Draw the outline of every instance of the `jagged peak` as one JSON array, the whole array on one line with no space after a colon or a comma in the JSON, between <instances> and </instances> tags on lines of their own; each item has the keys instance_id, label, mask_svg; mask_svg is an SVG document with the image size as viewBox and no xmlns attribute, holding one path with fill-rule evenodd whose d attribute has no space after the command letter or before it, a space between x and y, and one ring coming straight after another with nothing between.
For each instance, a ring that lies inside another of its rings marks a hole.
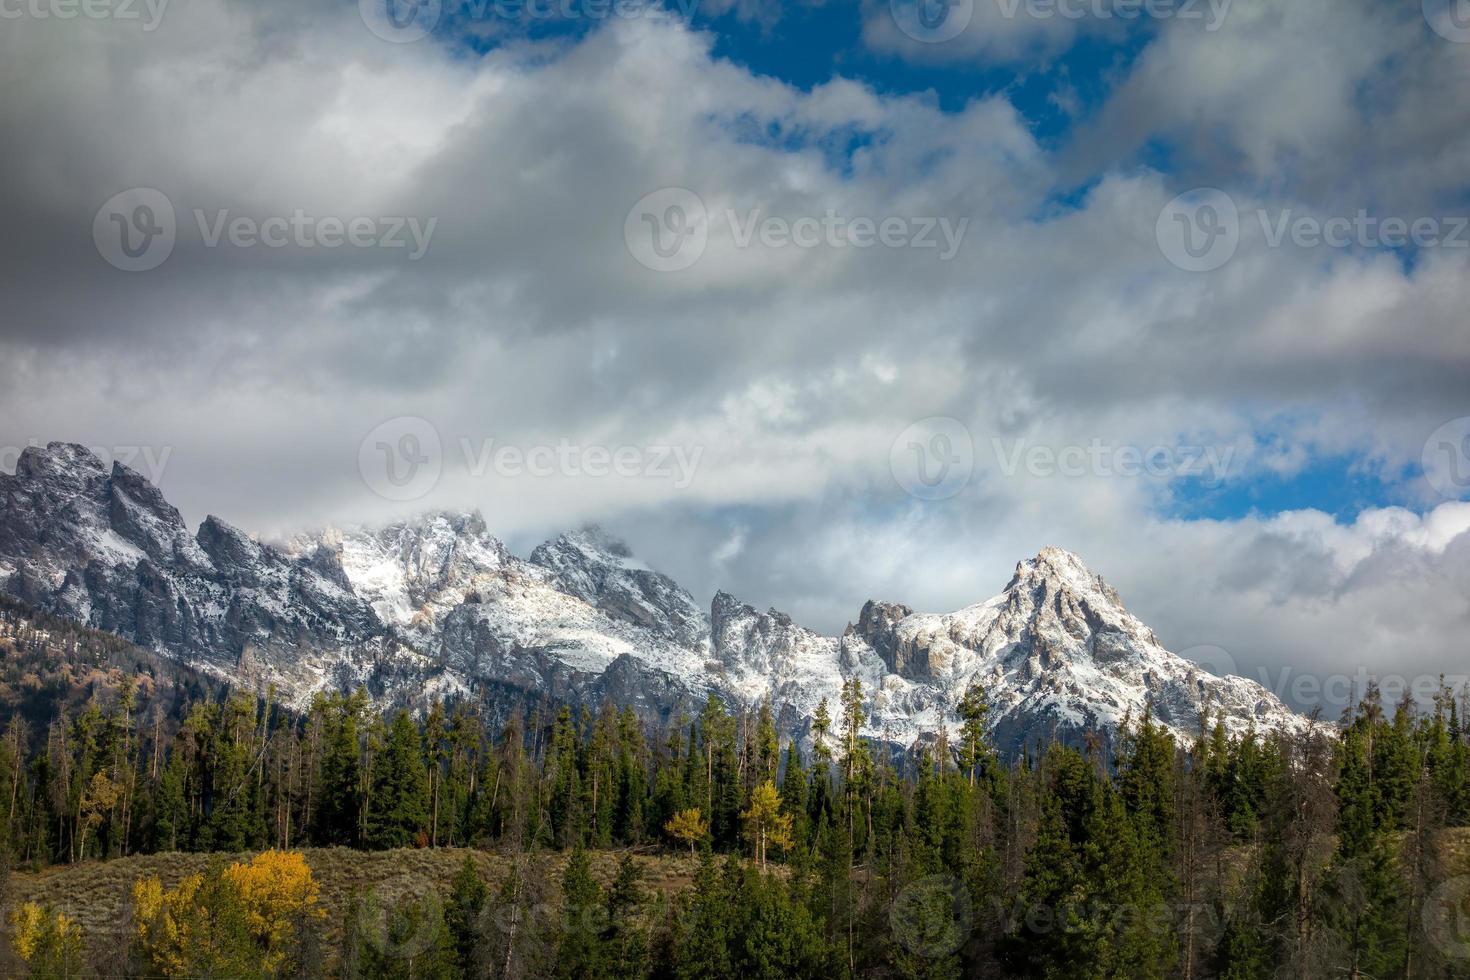
<instances>
[{"instance_id":1,"label":"jagged peak","mask_svg":"<svg viewBox=\"0 0 1470 980\"><path fill-rule=\"evenodd\" d=\"M16 476L35 478L85 471L93 475L107 475L107 469L101 459L89 448L80 444L53 440L45 446L27 446L17 459Z\"/></svg>"},{"instance_id":2,"label":"jagged peak","mask_svg":"<svg viewBox=\"0 0 1470 980\"><path fill-rule=\"evenodd\" d=\"M631 573L636 577L651 578L664 582L666 587L680 589L675 582L637 558L631 548L626 542L594 522L565 532L537 546L530 555L529 562L558 574L575 574L593 573L598 578L613 573Z\"/></svg>"},{"instance_id":3,"label":"jagged peak","mask_svg":"<svg viewBox=\"0 0 1470 980\"><path fill-rule=\"evenodd\" d=\"M862 607L856 624L850 623L845 632L850 633L855 632L871 642L872 638L879 633L889 631L893 626L914 614L914 610L907 605L870 599Z\"/></svg>"},{"instance_id":4,"label":"jagged peak","mask_svg":"<svg viewBox=\"0 0 1470 980\"><path fill-rule=\"evenodd\" d=\"M793 627L806 633L814 633L794 621L790 615L772 606L763 612L752 605L725 591L718 591L714 596L711 607L711 618L717 630L725 623L737 618L750 618L770 621L782 627Z\"/></svg>"},{"instance_id":5,"label":"jagged peak","mask_svg":"<svg viewBox=\"0 0 1470 980\"><path fill-rule=\"evenodd\" d=\"M1080 556L1073 552L1059 547L1049 546L1044 548L1033 558L1018 562L1013 577L1006 587L1007 593L1021 586L1047 584L1080 593L1099 592L1113 602L1119 602L1115 590L1099 575L1091 570Z\"/></svg>"},{"instance_id":6,"label":"jagged peak","mask_svg":"<svg viewBox=\"0 0 1470 980\"><path fill-rule=\"evenodd\" d=\"M352 523L326 526L316 531L309 531L294 535L282 543L291 553L306 553L319 545L338 549L348 537L399 538L406 534L423 537L443 528L457 538L468 537L493 543L497 547L502 547L499 539L490 534L488 525L479 509L465 510L444 509L425 512L409 517L378 524Z\"/></svg>"},{"instance_id":7,"label":"jagged peak","mask_svg":"<svg viewBox=\"0 0 1470 980\"><path fill-rule=\"evenodd\" d=\"M394 532L409 532L423 538L444 530L457 539L467 538L493 544L497 549L501 547L499 539L493 536L481 512L477 509L469 510L439 510L427 512L410 519L396 522L377 529L378 536Z\"/></svg>"},{"instance_id":8,"label":"jagged peak","mask_svg":"<svg viewBox=\"0 0 1470 980\"><path fill-rule=\"evenodd\" d=\"M747 612L752 615L757 614L755 609L742 601L735 596L723 590L719 590L715 594L712 601L712 618L717 622Z\"/></svg>"},{"instance_id":9,"label":"jagged peak","mask_svg":"<svg viewBox=\"0 0 1470 980\"><path fill-rule=\"evenodd\" d=\"M633 557L633 553L626 541L609 532L600 524L594 522L581 525L575 529L564 532L551 541L545 543L541 547L555 546L559 544L569 545L586 552L611 556L620 559L629 559Z\"/></svg>"},{"instance_id":10,"label":"jagged peak","mask_svg":"<svg viewBox=\"0 0 1470 980\"><path fill-rule=\"evenodd\" d=\"M178 511L168 501L161 490L143 474L119 461L114 461L110 473L114 488L119 489L138 502L146 504L153 509L162 513L173 514L177 519Z\"/></svg>"},{"instance_id":11,"label":"jagged peak","mask_svg":"<svg viewBox=\"0 0 1470 980\"><path fill-rule=\"evenodd\" d=\"M202 522L196 536L202 541L207 540L231 540L253 545L258 545L253 536L215 515L207 515Z\"/></svg>"}]
</instances>

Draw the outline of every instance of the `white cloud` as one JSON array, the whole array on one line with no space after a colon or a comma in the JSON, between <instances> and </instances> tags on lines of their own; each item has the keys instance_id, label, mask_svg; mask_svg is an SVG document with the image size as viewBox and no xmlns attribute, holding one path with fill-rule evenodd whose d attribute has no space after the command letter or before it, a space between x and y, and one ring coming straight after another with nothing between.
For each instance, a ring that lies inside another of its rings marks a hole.
<instances>
[{"instance_id":1,"label":"white cloud","mask_svg":"<svg viewBox=\"0 0 1470 980\"><path fill-rule=\"evenodd\" d=\"M1237 257L1215 275L1184 274L1163 260L1154 225L1178 178L1104 159L1161 129L1224 140L1196 147L1201 173L1244 175L1231 188L1242 208L1328 208L1335 195L1313 193L1368 158L1356 180L1402 202L1450 187L1459 110L1431 102L1418 61L1387 77L1380 62L1411 43L1348 10L1327 24L1316 5L1283 15L1245 5L1221 38L1165 29L1102 119L1142 121L1058 154L1039 144L1006 98L977 99L957 113L841 79L805 92L712 57L711 39L666 20L616 23L565 49L504 47L480 57L430 44L385 45L338 5L238 5L199 0L176 8L147 43L107 25L12 23L0 40L1 205L10 219L0 276L10 308L1 340L0 444L53 439L172 448L163 487L195 521L207 510L262 532L405 510L373 496L357 471L359 440L395 414L432 418L446 446L446 474L433 495L410 506L476 506L514 543L586 519L608 519L704 597L720 586L836 629L871 595L943 610L995 593L1016 560L1053 543L1082 552L1173 645L1220 644L1246 666L1286 662L1318 668L1345 654L1375 665L1445 663L1466 627L1466 514L1417 481L1395 488L1410 511L1371 509L1347 527L1312 511L1230 521L1163 520L1180 486L1167 476L1006 474L993 445L1211 448L1230 455L1231 476L1295 472L1323 457L1349 456L1391 482L1403 476L1441 422L1469 414L1464 313L1470 290L1465 251L1426 254L1407 272L1398 257L1270 247L1248 221ZM713 214L969 219L953 261L918 248L743 248L717 219L705 255L685 273L655 274L631 257L622 235L633 202L665 185L693 189ZM412 215L439 220L429 252L415 264L387 251L207 249L188 226L194 208L243 214ZM466 473L458 442L506 445L682 446L702 453L692 486L648 478L491 479ZM88 238L97 206L133 184L164 190L185 222L176 251L158 271L128 276L104 265ZM936 415L964 420L979 454L971 486L952 501L919 507L888 472L892 440L913 422ZM1410 146L1423 168L1398 177L1367 118ZM1098 178L1077 208L1056 205L1079 166ZM1369 47L1320 71L1329 46L1358 38ZM1366 77L1389 106L1369 114L1358 98ZM1464 54L1438 49L1431 62L1462 70Z\"/></svg>"}]
</instances>

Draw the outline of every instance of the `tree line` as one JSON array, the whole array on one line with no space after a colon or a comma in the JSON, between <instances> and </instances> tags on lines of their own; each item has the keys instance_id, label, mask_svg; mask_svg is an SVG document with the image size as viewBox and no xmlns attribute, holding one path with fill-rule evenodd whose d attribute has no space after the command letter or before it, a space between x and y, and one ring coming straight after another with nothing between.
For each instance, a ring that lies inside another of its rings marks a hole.
<instances>
[{"instance_id":1,"label":"tree line","mask_svg":"<svg viewBox=\"0 0 1470 980\"><path fill-rule=\"evenodd\" d=\"M1228 735L1222 720L1202 718L1199 736L1183 744L1145 714L1109 743L1051 744L1003 761L988 738L990 706L980 686L964 694L957 727L899 760L862 736L868 697L857 680L817 711L806 749L780 739L769 702L738 712L712 696L697 714L651 730L630 709L549 707L492 727L470 700L435 704L420 715L378 712L365 693L321 693L299 714L240 690L141 711L139 682L126 675L79 704L66 699L43 731L17 716L0 739L0 843L14 864L40 865L174 851L292 853L304 847L495 849L507 871L492 881L469 863L448 892L383 909L362 895L331 963L321 959L318 920L299 914L264 938L242 925L239 957L259 975L725 977L871 976L1170 977L1470 977L1470 838L1470 747L1460 698L1444 688L1432 705L1385 707L1374 688L1330 731ZM167 892L135 896L132 913L219 904L249 910L221 867L171 907ZM692 882L676 896L658 898L640 883L648 854L694 854ZM48 909L27 909L12 933L32 935L31 950L66 949L71 928ZM220 975L183 945L170 960L144 950L139 937L130 955L152 975ZM624 850L616 877L600 881L589 872L589 852ZM546 855L562 855L559 882L546 881ZM235 948L214 939L193 951L202 957Z\"/></svg>"}]
</instances>

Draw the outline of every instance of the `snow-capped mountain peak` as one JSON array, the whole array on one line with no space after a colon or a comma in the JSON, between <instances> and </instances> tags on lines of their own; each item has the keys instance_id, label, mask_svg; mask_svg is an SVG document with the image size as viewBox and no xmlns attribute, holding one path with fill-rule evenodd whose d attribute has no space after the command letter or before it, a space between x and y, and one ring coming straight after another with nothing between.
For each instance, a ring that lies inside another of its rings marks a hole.
<instances>
[{"instance_id":1,"label":"snow-capped mountain peak","mask_svg":"<svg viewBox=\"0 0 1470 980\"><path fill-rule=\"evenodd\" d=\"M1096 595L1104 597L1113 604L1121 604L1116 592L1075 553L1049 545L1040 551L1037 556L1017 563L1014 576L1005 590L1038 586L1049 586L1055 589L1066 588L1079 595Z\"/></svg>"},{"instance_id":2,"label":"snow-capped mountain peak","mask_svg":"<svg viewBox=\"0 0 1470 980\"><path fill-rule=\"evenodd\" d=\"M691 648L699 648L707 642L709 626L703 610L691 595L670 578L654 570L636 558L627 544L596 525L588 525L576 531L568 532L535 548L529 562L547 570L556 588L581 599L609 615Z\"/></svg>"},{"instance_id":3,"label":"snow-capped mountain peak","mask_svg":"<svg viewBox=\"0 0 1470 980\"><path fill-rule=\"evenodd\" d=\"M1223 715L1230 730L1296 728L1309 724L1260 686L1242 678L1217 678L1165 649L1151 629L1126 610L1117 592L1072 552L1049 547L1019 565L999 595L948 614L919 613L900 603L869 601L842 636L823 636L774 609L763 612L721 591L707 611L678 583L639 560L625 543L595 525L560 534L523 559L511 554L478 513L439 512L379 527L332 528L272 546L212 516L193 535L156 487L127 467L108 467L82 447L55 443L23 452L14 475L0 474L0 589L242 683L270 683L298 702L323 686L367 686L380 701L420 705L428 697L475 690L501 708L550 700L592 704L607 698L636 707L650 722L671 723L712 693L743 709L769 697L787 734L803 738L822 698L835 711L844 681L857 678L866 690L866 732L897 745L909 745L957 723L955 708L970 684L983 684L991 698L996 739L1007 749L1092 730L1107 734L1147 711L1185 740L1198 733L1202 716Z\"/></svg>"}]
</instances>

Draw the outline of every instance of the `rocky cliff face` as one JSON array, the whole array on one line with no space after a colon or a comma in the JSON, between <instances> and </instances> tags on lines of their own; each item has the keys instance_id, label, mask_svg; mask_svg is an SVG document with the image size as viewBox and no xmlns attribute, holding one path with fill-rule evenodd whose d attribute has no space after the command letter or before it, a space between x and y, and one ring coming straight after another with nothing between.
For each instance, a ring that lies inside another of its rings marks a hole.
<instances>
[{"instance_id":1,"label":"rocky cliff face","mask_svg":"<svg viewBox=\"0 0 1470 980\"><path fill-rule=\"evenodd\" d=\"M441 513L377 528L332 529L269 546L211 516L191 535L176 510L142 476L118 464L108 469L82 447L54 444L22 454L15 475L0 474L0 588L31 603L244 684L274 684L288 697L303 701L320 687L365 685L384 702L419 704L429 697L474 691L507 704L543 701L629 705L651 721L669 721L715 694L740 707L771 697L786 733L804 737L819 702L826 698L835 716L843 682L857 677L867 693L867 733L905 747L955 723L954 707L970 683L984 684L994 705L995 736L1006 749L1095 730L1106 737L1147 710L1185 739L1197 733L1200 713L1223 714L1230 729L1298 729L1308 724L1257 683L1213 676L1171 653L1122 604L1118 594L1074 555L1054 548L1020 564L999 596L949 615L920 614L901 604L869 601L843 636L822 636L775 610L761 612L725 593L715 595L709 614L679 584L639 562L626 545L594 527L568 532L519 559L494 537L479 514Z\"/></svg>"},{"instance_id":2,"label":"rocky cliff face","mask_svg":"<svg viewBox=\"0 0 1470 980\"><path fill-rule=\"evenodd\" d=\"M210 516L192 536L178 513L144 477L117 463L109 470L84 448L54 443L45 449L29 448L20 457L15 475L0 474L0 573L6 590L38 607L123 636L142 646L222 674L301 689L318 681L347 658L361 665L393 651L374 611L349 586L339 567L321 556L297 560Z\"/></svg>"}]
</instances>

